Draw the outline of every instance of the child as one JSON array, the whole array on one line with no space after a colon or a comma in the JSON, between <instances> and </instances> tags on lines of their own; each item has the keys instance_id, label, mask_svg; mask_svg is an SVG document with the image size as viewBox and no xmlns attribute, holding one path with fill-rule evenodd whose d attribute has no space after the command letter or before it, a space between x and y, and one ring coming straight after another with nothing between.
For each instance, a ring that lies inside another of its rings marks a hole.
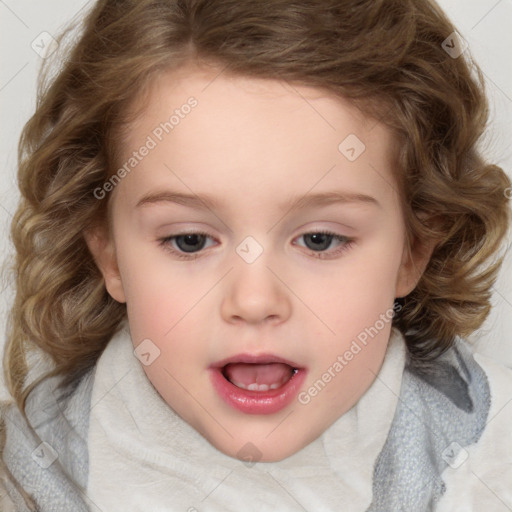
<instances>
[{"instance_id":1,"label":"child","mask_svg":"<svg viewBox=\"0 0 512 512\"><path fill-rule=\"evenodd\" d=\"M511 370L473 353L463 339L481 325L489 310L490 291L500 265L499 247L507 229L510 182L500 168L485 161L475 147L486 126L487 110L481 74L443 13L433 1L197 0L101 0L95 5L61 70L44 90L21 139L19 181L22 197L11 231L17 253L17 288L5 358L5 376L16 405L4 406L2 440L7 492L18 510L60 511L195 510L503 511L512 509Z\"/></svg>"}]
</instances>

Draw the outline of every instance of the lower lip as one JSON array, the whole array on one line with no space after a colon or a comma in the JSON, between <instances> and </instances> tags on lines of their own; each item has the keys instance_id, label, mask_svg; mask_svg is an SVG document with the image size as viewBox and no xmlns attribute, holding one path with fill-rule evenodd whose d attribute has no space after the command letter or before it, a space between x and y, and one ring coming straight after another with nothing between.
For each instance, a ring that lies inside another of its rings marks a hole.
<instances>
[{"instance_id":1,"label":"lower lip","mask_svg":"<svg viewBox=\"0 0 512 512\"><path fill-rule=\"evenodd\" d=\"M220 397L229 405L242 412L249 414L273 414L278 412L285 408L293 401L305 379L307 373L305 369L300 369L291 377L289 381L279 388L272 390L258 392L244 389L238 387L233 384L224 377L220 368L211 368L211 377L213 385Z\"/></svg>"}]
</instances>

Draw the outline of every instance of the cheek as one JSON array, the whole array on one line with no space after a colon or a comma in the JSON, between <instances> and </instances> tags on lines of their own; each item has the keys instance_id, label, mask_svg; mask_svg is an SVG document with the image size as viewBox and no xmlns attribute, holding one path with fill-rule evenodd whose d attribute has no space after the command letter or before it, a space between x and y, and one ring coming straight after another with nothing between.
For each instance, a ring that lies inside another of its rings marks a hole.
<instances>
[{"instance_id":1,"label":"cheek","mask_svg":"<svg viewBox=\"0 0 512 512\"><path fill-rule=\"evenodd\" d=\"M325 323L315 322L315 343L317 360L314 366L311 385L315 386L315 382L321 381L322 394L324 398L315 402L312 409L321 414L325 414L325 407L331 408L335 411L346 410L352 406L368 388L374 380L382 363L386 350L392 325L395 281L402 254L396 248L385 250L382 244L376 244L372 249L361 253L351 262L339 267L337 272L331 274L331 279L320 286L312 299L317 307L316 314ZM376 253L380 253L380 259L376 258ZM328 385L322 385L328 380Z\"/></svg>"},{"instance_id":2,"label":"cheek","mask_svg":"<svg viewBox=\"0 0 512 512\"><path fill-rule=\"evenodd\" d=\"M124 253L120 244L119 257L119 267L126 297L128 316L139 334L146 336L150 333L159 337L165 334L194 308L200 298L207 290L207 283L187 274L185 268L175 262L170 262L164 250L151 247L146 249Z\"/></svg>"},{"instance_id":3,"label":"cheek","mask_svg":"<svg viewBox=\"0 0 512 512\"><path fill-rule=\"evenodd\" d=\"M200 342L204 337L205 318L211 305L206 296L215 281L212 275L211 280L199 275L190 275L185 268L175 262L171 265L164 250L161 254L153 249L148 250L124 254L124 258L120 258L120 269L125 289L127 312L132 339L135 346L147 339L151 340L160 352L160 356L151 367L145 368L153 383L168 381L169 377L165 369L177 376L186 371L193 361L200 362L208 356Z\"/></svg>"},{"instance_id":4,"label":"cheek","mask_svg":"<svg viewBox=\"0 0 512 512\"><path fill-rule=\"evenodd\" d=\"M383 361L392 325L395 283L401 260L401 238L398 236L388 244L388 237L376 238L356 251L339 266L334 267L328 278L315 289L314 296L310 296L312 308L323 323L316 321L310 325L314 326L314 335L317 359L314 369L313 381L329 379L329 370L336 375L325 389L325 402L319 400L314 407L322 408L322 403L336 404L336 410L342 410L352 406L373 381ZM335 363L339 372L334 368Z\"/></svg>"},{"instance_id":5,"label":"cheek","mask_svg":"<svg viewBox=\"0 0 512 512\"><path fill-rule=\"evenodd\" d=\"M204 382L191 376L196 375L198 367L207 366L208 356L208 347L201 341L206 339L203 333L206 302L201 300L211 286L203 282L196 283L194 278L187 275L178 265L160 264L160 258L155 258L153 253L150 262L147 256L140 254L135 258L126 258L123 262L127 271L124 276L126 284L127 311L131 335L135 346L147 339L151 340L151 348L158 356L151 364L143 367L148 378L167 403L177 410L183 418L188 418L186 410L188 392L199 398L204 388ZM183 387L188 391L183 394Z\"/></svg>"},{"instance_id":6,"label":"cheek","mask_svg":"<svg viewBox=\"0 0 512 512\"><path fill-rule=\"evenodd\" d=\"M402 254L400 239L393 240L389 245L382 239L376 239L364 247L356 248L339 266L333 267L332 271L324 278L324 282L315 288L313 301L320 306L326 318L330 319L333 329L338 333L344 332L344 338L348 335L354 336L362 329L371 325L384 313L393 306L395 295L396 282Z\"/></svg>"}]
</instances>

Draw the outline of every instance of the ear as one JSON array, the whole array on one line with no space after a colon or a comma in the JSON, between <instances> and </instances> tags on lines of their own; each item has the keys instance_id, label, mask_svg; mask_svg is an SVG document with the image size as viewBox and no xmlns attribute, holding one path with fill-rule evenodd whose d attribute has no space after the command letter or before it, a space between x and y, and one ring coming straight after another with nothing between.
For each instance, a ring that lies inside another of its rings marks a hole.
<instances>
[{"instance_id":1,"label":"ear","mask_svg":"<svg viewBox=\"0 0 512 512\"><path fill-rule=\"evenodd\" d=\"M105 228L97 227L88 230L83 234L88 247L104 279L106 288L111 297L118 302L122 303L126 303L125 295L119 270L113 241Z\"/></svg>"},{"instance_id":2,"label":"ear","mask_svg":"<svg viewBox=\"0 0 512 512\"><path fill-rule=\"evenodd\" d=\"M424 272L430 260L433 251L436 245L436 240L431 240L423 241L415 240L410 247L406 244L404 248L401 265L398 273L396 287L395 298L404 297L413 291Z\"/></svg>"}]
</instances>

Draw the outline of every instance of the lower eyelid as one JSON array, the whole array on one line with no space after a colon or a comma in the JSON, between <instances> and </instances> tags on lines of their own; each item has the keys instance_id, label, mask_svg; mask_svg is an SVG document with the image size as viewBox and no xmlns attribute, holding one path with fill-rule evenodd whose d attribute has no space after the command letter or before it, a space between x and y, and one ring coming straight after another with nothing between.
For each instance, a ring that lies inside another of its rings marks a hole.
<instances>
[{"instance_id":1,"label":"lower eyelid","mask_svg":"<svg viewBox=\"0 0 512 512\"><path fill-rule=\"evenodd\" d=\"M309 234L324 234L332 236L334 240L336 240L341 243L336 247L332 249L328 249L323 251L315 251L303 245L298 245L301 247L318 258L322 258L335 257L340 253L344 251L349 249L354 243L354 239L337 233L326 231L319 230L317 231L309 231L298 236L293 239L296 240Z\"/></svg>"},{"instance_id":2,"label":"lower eyelid","mask_svg":"<svg viewBox=\"0 0 512 512\"><path fill-rule=\"evenodd\" d=\"M194 232L184 232L171 235L164 237L158 239L159 243L163 248L176 255L177 257L191 260L200 257L205 251L207 249L219 244L220 242L210 235L202 232ZM300 245L299 247L303 247L310 255L319 259L324 259L333 258L344 251L349 249L355 241L347 236L320 230L318 231L311 231L301 234L292 240L296 240L308 234L312 234L321 233L333 236L333 238L338 240L341 244L335 248L322 251L314 251L304 246ZM188 235L191 234L202 235L215 243L210 244L196 252L187 253L175 248L171 245L171 242L180 236Z\"/></svg>"}]
</instances>

